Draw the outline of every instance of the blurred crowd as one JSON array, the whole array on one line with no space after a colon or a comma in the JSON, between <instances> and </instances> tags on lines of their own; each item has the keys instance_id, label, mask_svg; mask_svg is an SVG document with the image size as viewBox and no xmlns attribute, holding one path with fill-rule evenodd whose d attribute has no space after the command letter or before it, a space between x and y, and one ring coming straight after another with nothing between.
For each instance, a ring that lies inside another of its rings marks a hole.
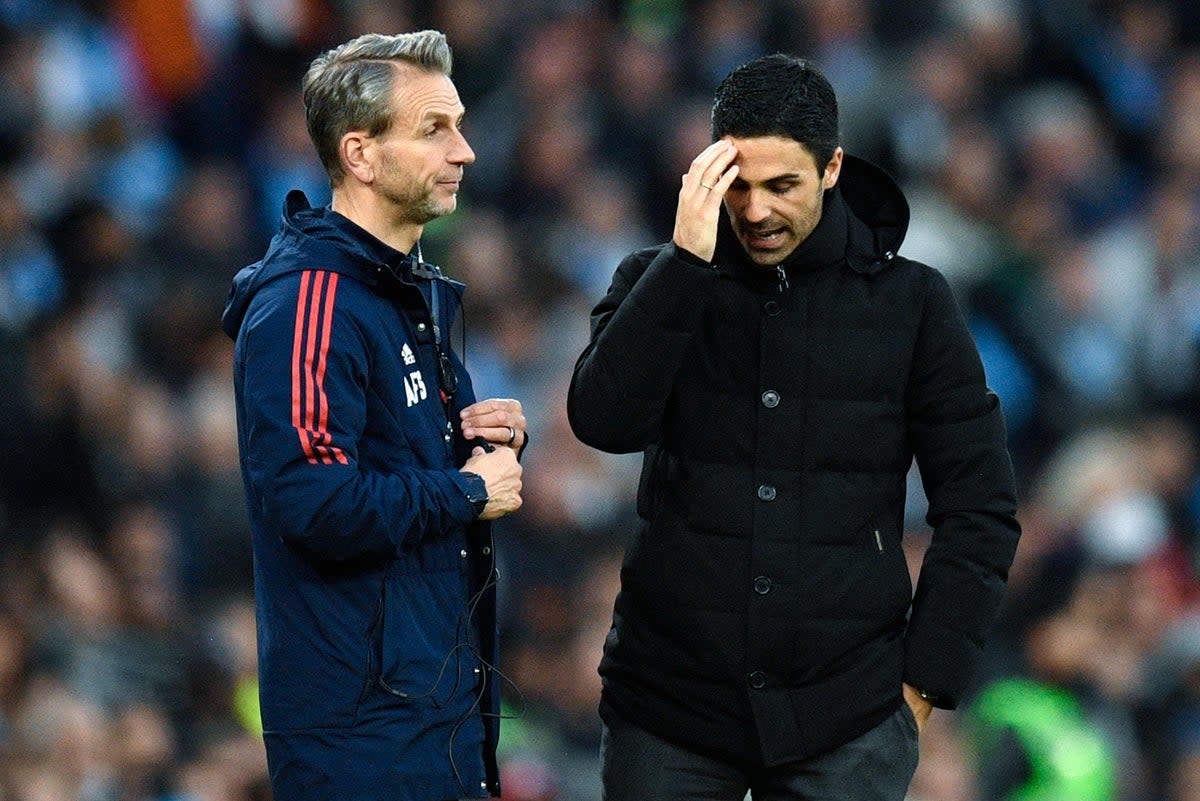
<instances>
[{"instance_id":1,"label":"blurred crowd","mask_svg":"<svg viewBox=\"0 0 1200 801\"><path fill-rule=\"evenodd\" d=\"M913 208L904 254L943 269L954 287L1007 413L1025 532L983 674L964 708L932 716L910 801L1198 801L1200 788L1200 4L1180 0L513 0L0 0L0 376L0 729L0 801L268 801L257 711L251 571L231 394L231 348L217 322L233 272L260 256L291 187L324 204L329 190L305 132L298 81L314 55L359 33L436 27L448 33L476 163L468 168L457 214L428 226L423 255L468 284L464 350L479 395L521 398L531 423L524 509L500 525L506 712L502 748L505 798L515 801L598 800L597 666L630 525L639 457L602 455L575 442L564 419L565 386L588 333L588 315L625 252L670 238L680 174L709 140L708 111L714 85L737 63L777 49L811 57L830 78L841 100L845 147L895 174ZM928 537L918 474L913 471L907 536L914 575Z\"/></svg>"}]
</instances>

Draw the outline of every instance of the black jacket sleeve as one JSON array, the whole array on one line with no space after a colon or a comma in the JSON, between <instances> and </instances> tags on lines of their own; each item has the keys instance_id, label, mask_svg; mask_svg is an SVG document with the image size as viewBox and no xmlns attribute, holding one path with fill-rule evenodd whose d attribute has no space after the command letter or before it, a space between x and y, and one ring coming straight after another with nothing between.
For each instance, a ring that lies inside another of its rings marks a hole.
<instances>
[{"instance_id":1,"label":"black jacket sleeve","mask_svg":"<svg viewBox=\"0 0 1200 801\"><path fill-rule=\"evenodd\" d=\"M592 312L590 341L577 362L568 394L568 417L575 435L584 443L609 453L627 453L641 450L661 437L662 417L682 360L716 287L717 272L670 244L658 249L639 251L626 258L617 269L608 292Z\"/></svg>"},{"instance_id":2,"label":"black jacket sleeve","mask_svg":"<svg viewBox=\"0 0 1200 801\"><path fill-rule=\"evenodd\" d=\"M905 681L937 697L937 705L951 709L960 702L983 653L984 640L997 614L1020 533L1016 513L1015 480L1007 447L1004 421L998 397L986 387L982 364L974 343L943 276L930 269L907 403L909 433L929 505L927 519L934 532L921 570L906 639Z\"/></svg>"}]
</instances>

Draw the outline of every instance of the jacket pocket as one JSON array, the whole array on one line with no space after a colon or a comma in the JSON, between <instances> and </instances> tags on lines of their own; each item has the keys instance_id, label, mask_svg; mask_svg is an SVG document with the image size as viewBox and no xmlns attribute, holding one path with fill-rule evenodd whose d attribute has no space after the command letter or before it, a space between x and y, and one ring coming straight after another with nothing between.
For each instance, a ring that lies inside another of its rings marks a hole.
<instances>
[{"instance_id":1,"label":"jacket pocket","mask_svg":"<svg viewBox=\"0 0 1200 801\"><path fill-rule=\"evenodd\" d=\"M471 627L466 622L466 592L460 572L455 569L429 573L423 572L401 573L391 569L385 583L381 610L379 662L377 684L391 695L408 702L429 702L438 705L448 700L459 689L463 670L469 670L473 652L468 636Z\"/></svg>"},{"instance_id":2,"label":"jacket pocket","mask_svg":"<svg viewBox=\"0 0 1200 801\"><path fill-rule=\"evenodd\" d=\"M895 524L894 515L890 511L873 516L858 533L857 539L866 552L864 558L868 561L870 581L874 588L883 610L897 611L901 609L906 610L911 599L912 587L907 560L902 544L903 531Z\"/></svg>"},{"instance_id":3,"label":"jacket pocket","mask_svg":"<svg viewBox=\"0 0 1200 801\"><path fill-rule=\"evenodd\" d=\"M363 703L373 690L379 686L382 645L382 631L388 576L386 571L380 583L379 597L376 610L367 632L367 643L363 686L359 698L359 704Z\"/></svg>"}]
</instances>

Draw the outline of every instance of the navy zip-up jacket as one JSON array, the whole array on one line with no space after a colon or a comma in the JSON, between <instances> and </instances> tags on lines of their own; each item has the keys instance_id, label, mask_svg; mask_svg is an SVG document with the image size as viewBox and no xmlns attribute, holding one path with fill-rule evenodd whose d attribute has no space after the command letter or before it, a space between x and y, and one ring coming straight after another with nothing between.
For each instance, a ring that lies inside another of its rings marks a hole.
<instances>
[{"instance_id":1,"label":"navy zip-up jacket","mask_svg":"<svg viewBox=\"0 0 1200 801\"><path fill-rule=\"evenodd\" d=\"M474 401L470 378L447 341L463 287L387 245L330 209L313 209L300 191L286 199L282 225L263 259L237 273L223 317L223 329L236 340L234 372L241 462L252 529L262 717L273 795L291 801L410 801L500 795L494 749L498 738L494 562L489 524L479 521L467 495L482 488L482 478L458 470L471 452L458 427L459 411ZM439 352L446 364L439 376Z\"/></svg>"}]
</instances>

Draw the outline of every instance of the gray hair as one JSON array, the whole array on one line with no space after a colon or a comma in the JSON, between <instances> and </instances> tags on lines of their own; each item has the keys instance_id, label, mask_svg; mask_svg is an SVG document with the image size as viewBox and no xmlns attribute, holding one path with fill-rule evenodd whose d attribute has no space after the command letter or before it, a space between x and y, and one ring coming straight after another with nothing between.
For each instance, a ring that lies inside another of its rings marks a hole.
<instances>
[{"instance_id":1,"label":"gray hair","mask_svg":"<svg viewBox=\"0 0 1200 801\"><path fill-rule=\"evenodd\" d=\"M361 130L374 137L386 132L392 119L391 97L399 63L407 64L426 72L450 75L452 63L451 52L444 34L434 29L394 35L372 33L362 35L320 55L312 62L303 80L302 86L307 128L316 150L333 186L339 186L346 176L338 152L341 139L348 131Z\"/></svg>"}]
</instances>

